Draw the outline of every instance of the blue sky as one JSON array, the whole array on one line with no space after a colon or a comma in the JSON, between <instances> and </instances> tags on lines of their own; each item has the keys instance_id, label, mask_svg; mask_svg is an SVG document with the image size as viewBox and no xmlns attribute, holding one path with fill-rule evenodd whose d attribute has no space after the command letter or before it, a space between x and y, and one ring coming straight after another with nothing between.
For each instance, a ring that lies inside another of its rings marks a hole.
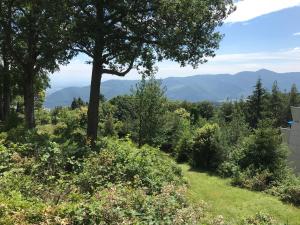
<instances>
[{"instance_id":1,"label":"blue sky","mask_svg":"<svg viewBox=\"0 0 300 225\"><path fill-rule=\"evenodd\" d=\"M219 30L226 35L222 42L215 58L209 60L207 64L200 65L196 70L188 66L183 68L175 63L167 61L158 64L158 69L157 77L162 78L173 76L188 76L200 74L236 73L242 71L255 71L264 68L279 72L300 72L300 0L244 0L236 3L237 9L226 21ZM60 71L50 76L52 89L57 89L69 86L85 86L90 84L91 65L86 64L83 56L75 58L68 66L61 67ZM132 71L125 79L140 79L136 71ZM117 77L105 76L103 80L112 79L118 79Z\"/></svg>"}]
</instances>

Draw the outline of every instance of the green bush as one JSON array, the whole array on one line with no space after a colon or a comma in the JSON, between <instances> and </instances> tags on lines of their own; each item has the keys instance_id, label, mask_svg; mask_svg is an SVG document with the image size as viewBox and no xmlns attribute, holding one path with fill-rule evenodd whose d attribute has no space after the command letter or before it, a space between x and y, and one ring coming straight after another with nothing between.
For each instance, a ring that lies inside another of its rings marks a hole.
<instances>
[{"instance_id":1,"label":"green bush","mask_svg":"<svg viewBox=\"0 0 300 225\"><path fill-rule=\"evenodd\" d=\"M99 153L95 153L89 156L85 161L83 165L83 171L79 176L79 185L85 191L93 192L110 184L127 183L129 182L140 187L143 187L147 189L149 193L152 193L160 190L165 184L172 183L178 184L182 183L181 176L181 171L174 162L157 149L147 146L145 146L140 149L136 148L132 142L124 142L109 140L104 148Z\"/></svg>"},{"instance_id":2,"label":"green bush","mask_svg":"<svg viewBox=\"0 0 300 225\"><path fill-rule=\"evenodd\" d=\"M60 219L72 224L82 224L86 225L101 224L179 224L196 224L201 214L201 209L189 207L184 197L185 193L184 190L176 188L175 186L169 185L162 188L161 192L148 196L144 190L120 185L115 185L117 186L107 188L94 194L90 199L83 201L75 201L71 204L64 205L60 205L56 213Z\"/></svg>"},{"instance_id":3,"label":"green bush","mask_svg":"<svg viewBox=\"0 0 300 225\"><path fill-rule=\"evenodd\" d=\"M194 143L191 156L191 162L192 166L200 168L213 170L217 169L219 165L223 162L224 158L224 150L220 144L219 134L220 130L219 126L216 124L207 124L195 131Z\"/></svg>"},{"instance_id":4,"label":"green bush","mask_svg":"<svg viewBox=\"0 0 300 225\"><path fill-rule=\"evenodd\" d=\"M257 213L255 216L247 218L243 221L241 225L280 225L279 223L270 216L267 214L260 212L261 213Z\"/></svg>"},{"instance_id":5,"label":"green bush","mask_svg":"<svg viewBox=\"0 0 300 225\"><path fill-rule=\"evenodd\" d=\"M286 180L290 173L288 167L287 161L288 153L287 148L282 144L282 140L280 132L269 125L261 123L254 133L248 137L247 136L234 152L234 157L232 157L240 169L234 175L233 184L259 191L264 191L280 184Z\"/></svg>"},{"instance_id":6,"label":"green bush","mask_svg":"<svg viewBox=\"0 0 300 225\"><path fill-rule=\"evenodd\" d=\"M181 136L175 148L175 154L174 154L177 161L183 163L181 162L186 162L188 161L193 150L194 143L193 136L193 135L190 130L186 130Z\"/></svg>"},{"instance_id":7,"label":"green bush","mask_svg":"<svg viewBox=\"0 0 300 225\"><path fill-rule=\"evenodd\" d=\"M297 206L300 206L300 185L296 185L298 186L289 186L284 188L282 194L282 198L283 200L291 203Z\"/></svg>"},{"instance_id":8,"label":"green bush","mask_svg":"<svg viewBox=\"0 0 300 225\"><path fill-rule=\"evenodd\" d=\"M288 150L282 143L282 139L280 131L271 127L266 127L262 126L255 130L254 134L245 139L242 146L243 155L239 163L242 169L252 166L255 169L268 170L275 175L280 175L280 170L284 169L287 165ZM277 177L278 179L281 177Z\"/></svg>"},{"instance_id":9,"label":"green bush","mask_svg":"<svg viewBox=\"0 0 300 225\"><path fill-rule=\"evenodd\" d=\"M203 209L189 205L187 201L180 168L167 156L157 149L145 146L139 150L131 141L121 141L110 139L104 139L97 142L98 153L85 150L71 142L57 143L50 140L46 142L42 141L33 143L15 143L5 139L5 145L0 145L1 172L0 177L0 224L111 224L197 224L203 213ZM38 139L38 132L25 137L33 140ZM87 151L78 158L77 153Z\"/></svg>"},{"instance_id":10,"label":"green bush","mask_svg":"<svg viewBox=\"0 0 300 225\"><path fill-rule=\"evenodd\" d=\"M252 190L258 191L262 191L267 190L267 189L272 187L273 178L271 173L270 172L266 170L260 171L256 171L252 168L253 169L248 168L247 170L240 172L237 173L234 177L232 181L233 184L242 187Z\"/></svg>"}]
</instances>

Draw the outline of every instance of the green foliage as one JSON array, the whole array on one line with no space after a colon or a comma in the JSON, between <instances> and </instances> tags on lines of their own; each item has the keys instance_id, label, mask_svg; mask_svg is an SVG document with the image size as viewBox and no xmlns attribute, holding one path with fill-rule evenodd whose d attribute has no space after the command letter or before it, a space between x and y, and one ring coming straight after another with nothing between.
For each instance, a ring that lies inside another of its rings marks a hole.
<instances>
[{"instance_id":1,"label":"green foliage","mask_svg":"<svg viewBox=\"0 0 300 225\"><path fill-rule=\"evenodd\" d=\"M255 216L251 217L248 218L244 220L244 222L240 225L279 225L270 215L262 213L257 213Z\"/></svg>"},{"instance_id":2,"label":"green foliage","mask_svg":"<svg viewBox=\"0 0 300 225\"><path fill-rule=\"evenodd\" d=\"M82 107L86 105L86 104L80 97L78 98L74 98L71 104L71 109L74 110Z\"/></svg>"},{"instance_id":3,"label":"green foliage","mask_svg":"<svg viewBox=\"0 0 300 225\"><path fill-rule=\"evenodd\" d=\"M51 112L52 122L52 123L56 125L52 127L54 128L53 134L57 136L57 141L60 142L61 140L65 141L67 140L74 141L79 144L83 145L87 143L87 140L85 135L85 131L87 120L87 115L86 117L87 109L88 108L83 107L79 109L71 110L71 111L66 108L59 108L53 109L55 110Z\"/></svg>"},{"instance_id":4,"label":"green foliage","mask_svg":"<svg viewBox=\"0 0 300 225\"><path fill-rule=\"evenodd\" d=\"M130 141L124 141L108 139L98 140L97 145L98 152L91 152L88 146L82 147L71 139L64 136L68 134L66 127L60 130L56 128L62 124L66 124L70 119L63 110L58 113L58 123L54 129L48 129L48 125L39 126L37 130L27 132L22 127L0 135L0 217L0 224L116 224L120 223L139 224L196 224L202 215L204 209L190 206L185 196L185 190L180 168L172 160L157 149L147 146L139 149ZM69 112L78 113L80 118L80 111L74 110ZM17 132L23 135L12 138Z\"/></svg>"},{"instance_id":5,"label":"green foliage","mask_svg":"<svg viewBox=\"0 0 300 225\"><path fill-rule=\"evenodd\" d=\"M240 164L242 168L246 168L252 165L256 168L264 170L266 169L273 173L281 169L287 165L287 158L288 152L284 145L282 145L282 139L280 131L271 127L265 123L261 123L259 128L255 130L254 134L249 136L244 142L242 149L244 156L241 160Z\"/></svg>"},{"instance_id":6,"label":"green foliage","mask_svg":"<svg viewBox=\"0 0 300 225\"><path fill-rule=\"evenodd\" d=\"M220 144L219 134L220 130L219 126L216 124L207 124L202 127L196 130L194 139L194 143L192 151L191 164L196 167L200 168L209 169L215 169L223 162L224 158L224 153L222 148Z\"/></svg>"},{"instance_id":7,"label":"green foliage","mask_svg":"<svg viewBox=\"0 0 300 225\"><path fill-rule=\"evenodd\" d=\"M170 152L176 151L176 147L178 143L185 135L185 134L189 133L191 128L190 121L190 115L186 110L182 108L179 108L169 112L168 111L164 117L164 123L162 126L163 130L163 134L162 135L164 139L162 143L161 148L163 151Z\"/></svg>"},{"instance_id":8,"label":"green foliage","mask_svg":"<svg viewBox=\"0 0 300 225\"><path fill-rule=\"evenodd\" d=\"M159 192L164 185L169 183L180 184L181 172L173 161L158 150L154 148L146 146L139 149L135 147L133 143L127 142L114 141L110 140L102 147L103 149L98 153L93 154L86 158L83 166L84 168L82 173L79 177L80 186L85 190L92 192L100 188L106 187L108 185L122 183L130 183L135 186L144 187L147 191L149 193Z\"/></svg>"},{"instance_id":9,"label":"green foliage","mask_svg":"<svg viewBox=\"0 0 300 225\"><path fill-rule=\"evenodd\" d=\"M285 125L284 122L286 122L285 119L285 105L283 104L286 104L284 100L284 96L280 91L277 82L275 81L272 87L272 91L269 102L269 106L268 106L271 110L271 115L272 117L275 121L275 125L276 127L280 127L281 125Z\"/></svg>"},{"instance_id":10,"label":"green foliage","mask_svg":"<svg viewBox=\"0 0 300 225\"><path fill-rule=\"evenodd\" d=\"M236 173L233 183L241 186L260 191L263 191L277 185L282 182L287 178L288 174L287 158L288 154L287 148L282 143L282 138L280 132L269 125L265 123L261 123L258 129L255 130L253 134L246 138L243 142L238 152L237 163L240 168L240 172Z\"/></svg>"},{"instance_id":11,"label":"green foliage","mask_svg":"<svg viewBox=\"0 0 300 225\"><path fill-rule=\"evenodd\" d=\"M141 146L147 143L151 145L158 146L161 142L161 136L163 132L161 124L163 123L166 106L165 108L165 104L166 100L165 95L165 91L161 87L161 83L153 77L148 78L147 80L144 76L140 83L136 84L136 88L133 92L136 113L137 115L136 126L137 130L136 137L135 137L140 147Z\"/></svg>"},{"instance_id":12,"label":"green foliage","mask_svg":"<svg viewBox=\"0 0 300 225\"><path fill-rule=\"evenodd\" d=\"M290 92L288 96L288 102L286 114L287 114L286 120L289 121L293 120L291 112L291 107L295 107L300 106L300 95L297 88L296 84L292 84L294 85L292 86Z\"/></svg>"},{"instance_id":13,"label":"green foliage","mask_svg":"<svg viewBox=\"0 0 300 225\"><path fill-rule=\"evenodd\" d=\"M266 91L263 87L261 79L259 79L256 84L255 86L255 90L254 90L252 95L248 97L250 98L249 99L247 103L247 111L248 111L247 115L247 119L249 123L252 128L257 128L257 126L260 120L262 120L264 117L264 113L263 115L266 105Z\"/></svg>"},{"instance_id":14,"label":"green foliage","mask_svg":"<svg viewBox=\"0 0 300 225\"><path fill-rule=\"evenodd\" d=\"M284 193L283 200L284 200L291 203L296 205L299 206L300 206L300 184L296 185L298 186L288 187L286 188L283 193Z\"/></svg>"}]
</instances>

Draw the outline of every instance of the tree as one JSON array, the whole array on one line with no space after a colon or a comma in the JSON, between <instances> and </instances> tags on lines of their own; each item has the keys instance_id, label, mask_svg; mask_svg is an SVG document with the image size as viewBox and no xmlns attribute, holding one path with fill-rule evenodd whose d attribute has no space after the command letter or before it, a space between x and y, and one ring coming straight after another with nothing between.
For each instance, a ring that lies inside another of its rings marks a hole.
<instances>
[{"instance_id":1,"label":"tree","mask_svg":"<svg viewBox=\"0 0 300 225\"><path fill-rule=\"evenodd\" d=\"M154 66L155 62L165 59L176 61L183 66L189 64L195 67L199 64L206 62L208 57L214 56L214 50L218 47L222 35L214 30L221 25L223 20L233 11L233 5L232 0L216 0L212 1L194 0L183 0L179 1L169 0L130 0L126 1L114 0L70 0L73 10L73 16L72 20L75 24L73 35L75 43L74 48L77 52L83 53L90 57L93 68L92 73L90 97L88 113L88 122L87 135L93 142L97 137L98 126L99 118L98 119L99 98L101 79L103 74L109 74L119 76L124 76L134 68L143 73L149 74L154 71Z\"/></svg>"},{"instance_id":2,"label":"tree","mask_svg":"<svg viewBox=\"0 0 300 225\"><path fill-rule=\"evenodd\" d=\"M287 120L290 121L294 118L292 118L291 107L294 107L299 106L300 102L300 99L298 90L296 84L293 84L291 88L291 90L289 94L289 102L287 110L288 113Z\"/></svg>"},{"instance_id":3,"label":"tree","mask_svg":"<svg viewBox=\"0 0 300 225\"><path fill-rule=\"evenodd\" d=\"M3 72L3 68L1 64L0 65L0 121L3 121L4 120L3 103L3 74L2 76Z\"/></svg>"},{"instance_id":4,"label":"tree","mask_svg":"<svg viewBox=\"0 0 300 225\"><path fill-rule=\"evenodd\" d=\"M208 120L212 118L214 114L214 104L208 101L201 101L203 102L193 103L183 102L182 105L185 109L189 111L191 115L191 120L193 124L196 124L199 120L201 118Z\"/></svg>"},{"instance_id":5,"label":"tree","mask_svg":"<svg viewBox=\"0 0 300 225\"><path fill-rule=\"evenodd\" d=\"M258 170L267 170L272 173L280 172L282 168L287 166L287 162L288 152L284 145L282 145L282 139L281 132L270 125L269 121L265 120L266 121L261 121L254 133L245 139L243 143L242 152L243 150L243 156L240 161L240 164L243 169L253 166L253 171Z\"/></svg>"},{"instance_id":6,"label":"tree","mask_svg":"<svg viewBox=\"0 0 300 225\"><path fill-rule=\"evenodd\" d=\"M216 169L223 161L225 156L223 150L222 146L221 146L219 137L220 129L217 124L206 124L202 127L197 129L194 139L194 144L192 149L191 164L195 167L206 169Z\"/></svg>"},{"instance_id":7,"label":"tree","mask_svg":"<svg viewBox=\"0 0 300 225\"><path fill-rule=\"evenodd\" d=\"M258 124L259 121L263 118L263 114L265 107L266 102L265 99L266 95L266 91L263 87L261 79L258 79L258 80L255 86L255 90L254 90L252 95L250 96L249 97L249 101L248 99L247 106L248 112L247 119L249 123L252 128L256 128Z\"/></svg>"},{"instance_id":8,"label":"tree","mask_svg":"<svg viewBox=\"0 0 300 225\"><path fill-rule=\"evenodd\" d=\"M85 105L85 102L79 97L77 98L73 98L73 100L71 104L71 109L74 110L80 108Z\"/></svg>"},{"instance_id":9,"label":"tree","mask_svg":"<svg viewBox=\"0 0 300 225\"><path fill-rule=\"evenodd\" d=\"M276 127L279 127L283 122L283 118L284 108L282 94L279 89L277 82L276 80L273 84L272 88L272 92L270 98L269 110L271 111L271 114L275 122Z\"/></svg>"},{"instance_id":10,"label":"tree","mask_svg":"<svg viewBox=\"0 0 300 225\"><path fill-rule=\"evenodd\" d=\"M151 76L148 80L144 77L136 86L136 88L133 92L135 100L135 109L137 113L137 140L140 147L144 144L154 145L158 144L162 131L163 118L165 111L165 105L166 99L164 95L165 91L161 89L161 85L159 81L155 80L155 78Z\"/></svg>"},{"instance_id":11,"label":"tree","mask_svg":"<svg viewBox=\"0 0 300 225\"><path fill-rule=\"evenodd\" d=\"M235 106L231 101L227 101L223 103L220 108L219 113L221 118L220 119L225 121L227 123L232 121L234 112L235 110Z\"/></svg>"},{"instance_id":12,"label":"tree","mask_svg":"<svg viewBox=\"0 0 300 225\"><path fill-rule=\"evenodd\" d=\"M0 68L2 76L1 75L0 99L0 109L1 119L4 121L8 118L10 109L11 97L11 75L10 71L11 65L11 60L8 47L10 38L9 22L8 21L12 13L10 9L4 8L5 2L7 5L8 1L2 1L0 5Z\"/></svg>"},{"instance_id":13,"label":"tree","mask_svg":"<svg viewBox=\"0 0 300 225\"><path fill-rule=\"evenodd\" d=\"M8 46L9 52L13 60L20 68L21 75L20 84L23 89L23 93L25 109L25 120L28 128L32 128L35 126L34 105L34 99L36 94L44 88L48 81L47 76L47 72L53 72L59 68L59 64L67 63L71 56L66 49L70 48L69 43L68 31L69 27L65 1L51 0L38 1L36 0L3 0L1 6L1 18L3 18L3 12L8 12L6 15L6 23L9 34Z\"/></svg>"}]
</instances>

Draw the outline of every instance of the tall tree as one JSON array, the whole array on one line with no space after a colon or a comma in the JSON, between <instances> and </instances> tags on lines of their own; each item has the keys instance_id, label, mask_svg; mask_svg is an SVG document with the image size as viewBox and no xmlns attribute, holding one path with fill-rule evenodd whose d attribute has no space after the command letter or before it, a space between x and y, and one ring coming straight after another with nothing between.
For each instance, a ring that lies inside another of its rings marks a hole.
<instances>
[{"instance_id":1,"label":"tall tree","mask_svg":"<svg viewBox=\"0 0 300 225\"><path fill-rule=\"evenodd\" d=\"M10 35L8 43L10 53L13 59L20 68L22 76L20 86L23 86L23 91L25 110L25 120L28 128L32 128L35 126L34 105L34 99L39 85L47 83L47 72L53 72L59 68L59 64L67 62L71 55L65 50L69 48L68 27L68 20L66 11L63 9L67 9L65 1L53 0L45 0L41 1L35 0L3 0L1 3L1 12L8 12L7 23Z\"/></svg>"},{"instance_id":2,"label":"tall tree","mask_svg":"<svg viewBox=\"0 0 300 225\"><path fill-rule=\"evenodd\" d=\"M288 115L287 120L290 121L294 118L292 118L291 107L296 107L300 105L300 97L296 84L293 84L290 91L289 95L289 99L288 110L287 108Z\"/></svg>"},{"instance_id":3,"label":"tall tree","mask_svg":"<svg viewBox=\"0 0 300 225\"><path fill-rule=\"evenodd\" d=\"M3 68L0 62L0 121L3 121L4 120L3 109ZM1 57L0 59L1 61Z\"/></svg>"},{"instance_id":4,"label":"tall tree","mask_svg":"<svg viewBox=\"0 0 300 225\"><path fill-rule=\"evenodd\" d=\"M266 91L263 87L261 79L258 79L258 80L255 86L255 90L254 90L252 95L250 96L249 97L247 104L248 113L247 118L247 119L249 123L252 128L256 128L258 124L259 121L263 118L263 114L265 107L266 102L265 99L266 95Z\"/></svg>"},{"instance_id":5,"label":"tall tree","mask_svg":"<svg viewBox=\"0 0 300 225\"><path fill-rule=\"evenodd\" d=\"M6 120L8 118L10 109L11 97L11 85L12 75L10 69L11 71L11 58L9 52L10 33L9 24L9 18L11 18L12 13L11 9L11 5L12 5L11 1L1 1L0 8L0 49L1 69L2 78L1 81L1 95L0 93L1 101L0 105L1 107L1 114L2 120ZM4 7L6 5L9 7Z\"/></svg>"},{"instance_id":6,"label":"tall tree","mask_svg":"<svg viewBox=\"0 0 300 225\"><path fill-rule=\"evenodd\" d=\"M150 73L153 72L155 62L167 59L175 61L179 63L183 66L189 64L195 67L199 64L206 62L208 57L214 56L214 51L218 46L221 39L222 35L214 30L216 29L233 9L233 5L232 0L175 0L74 0L70 0L74 11L74 16L72 20L76 24L73 35L76 43L74 49L91 57L93 68L92 73L90 99L88 113L88 122L87 135L93 141L97 138L99 98L101 79L103 74L108 74L120 76L124 76L134 68L142 72Z\"/></svg>"},{"instance_id":7,"label":"tall tree","mask_svg":"<svg viewBox=\"0 0 300 225\"><path fill-rule=\"evenodd\" d=\"M137 85L135 91L134 89L135 108L137 115L137 138L139 146L146 144L155 145L161 135L163 120L163 116L165 112L165 107L166 99L164 95L165 94L165 90L161 88L161 83L151 76L148 80L143 76L142 80Z\"/></svg>"},{"instance_id":8,"label":"tall tree","mask_svg":"<svg viewBox=\"0 0 300 225\"><path fill-rule=\"evenodd\" d=\"M272 91L270 98L270 102L269 109L273 118L275 121L275 125L278 127L283 124L284 117L283 116L285 106L284 108L284 106L283 97L281 92L279 89L277 81L273 82Z\"/></svg>"}]
</instances>

